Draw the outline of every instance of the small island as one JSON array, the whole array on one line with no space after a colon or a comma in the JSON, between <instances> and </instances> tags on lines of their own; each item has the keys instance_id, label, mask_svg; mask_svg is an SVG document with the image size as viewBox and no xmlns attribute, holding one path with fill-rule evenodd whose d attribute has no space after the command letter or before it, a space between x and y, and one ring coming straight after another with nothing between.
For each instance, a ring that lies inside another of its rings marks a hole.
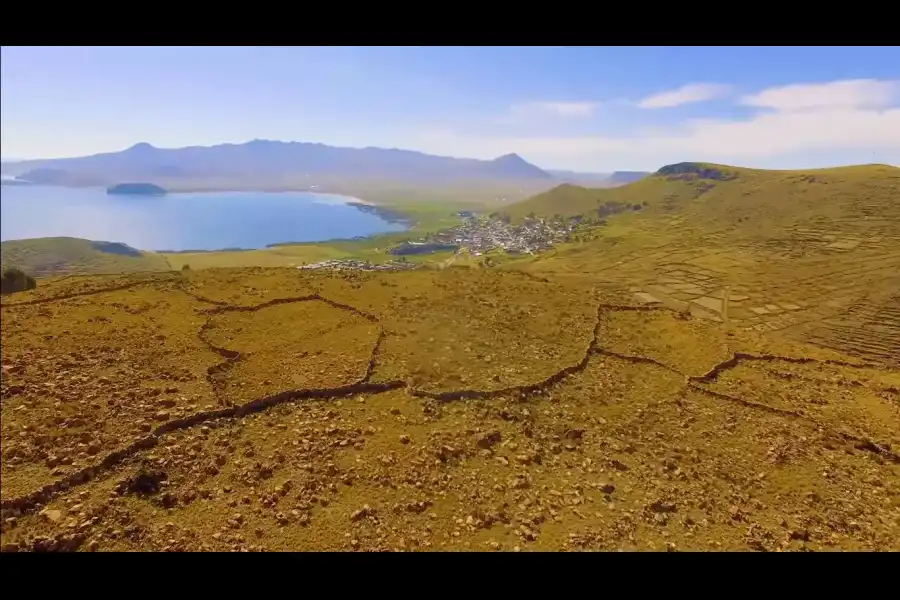
<instances>
[{"instance_id":1,"label":"small island","mask_svg":"<svg viewBox=\"0 0 900 600\"><path fill-rule=\"evenodd\" d=\"M107 194L114 195L144 195L159 196L164 195L168 192L163 188L157 185L150 183L121 183L107 188Z\"/></svg>"}]
</instances>

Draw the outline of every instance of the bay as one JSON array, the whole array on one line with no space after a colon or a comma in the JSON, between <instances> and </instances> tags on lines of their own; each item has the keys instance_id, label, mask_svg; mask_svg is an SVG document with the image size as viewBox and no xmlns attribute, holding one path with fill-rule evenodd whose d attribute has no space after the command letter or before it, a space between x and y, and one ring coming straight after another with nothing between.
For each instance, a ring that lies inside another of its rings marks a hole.
<instances>
[{"instance_id":1,"label":"bay","mask_svg":"<svg viewBox=\"0 0 900 600\"><path fill-rule=\"evenodd\" d=\"M36 185L1 185L0 190L0 241L31 238L64 236L123 243L142 250L216 250L230 248L254 249L277 243L326 241L332 239L344 239L405 230L405 224L387 221L371 212L364 212L349 204L359 200L341 196L303 192L225 192L173 193L163 196L131 196L107 195L105 188L76 188Z\"/></svg>"}]
</instances>

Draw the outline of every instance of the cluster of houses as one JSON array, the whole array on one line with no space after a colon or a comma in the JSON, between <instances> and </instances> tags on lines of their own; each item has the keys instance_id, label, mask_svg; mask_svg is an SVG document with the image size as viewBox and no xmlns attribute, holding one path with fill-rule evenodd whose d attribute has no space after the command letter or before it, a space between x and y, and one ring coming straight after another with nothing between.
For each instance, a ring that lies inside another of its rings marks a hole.
<instances>
[{"instance_id":1,"label":"cluster of houses","mask_svg":"<svg viewBox=\"0 0 900 600\"><path fill-rule=\"evenodd\" d=\"M509 253L532 254L549 249L553 244L567 240L578 224L574 220L562 220L527 219L522 225L513 225L501 219L472 216L467 217L461 225L430 235L423 241L407 243L408 247L438 247L442 249L453 249L466 248L475 256L497 249L501 249Z\"/></svg>"},{"instance_id":2,"label":"cluster of houses","mask_svg":"<svg viewBox=\"0 0 900 600\"><path fill-rule=\"evenodd\" d=\"M333 259L300 266L297 269L306 270L324 269L337 270L378 271L392 271L413 269L419 266L414 263L408 263L403 261L393 260L382 263L372 263L368 261L353 259Z\"/></svg>"},{"instance_id":3,"label":"cluster of houses","mask_svg":"<svg viewBox=\"0 0 900 600\"><path fill-rule=\"evenodd\" d=\"M384 263L371 263L367 261L354 259L334 259L296 267L300 269L319 269L385 271L414 269L419 265L407 261L405 257L409 255L432 254L438 252L458 252L464 249L476 257L497 249L513 254L533 254L549 249L556 243L567 241L578 225L578 219L550 219L530 218L520 225L513 225L506 219L491 217L482 217L469 210L458 213L464 220L461 225L431 234L420 240L404 242L388 250L389 254L401 257Z\"/></svg>"}]
</instances>

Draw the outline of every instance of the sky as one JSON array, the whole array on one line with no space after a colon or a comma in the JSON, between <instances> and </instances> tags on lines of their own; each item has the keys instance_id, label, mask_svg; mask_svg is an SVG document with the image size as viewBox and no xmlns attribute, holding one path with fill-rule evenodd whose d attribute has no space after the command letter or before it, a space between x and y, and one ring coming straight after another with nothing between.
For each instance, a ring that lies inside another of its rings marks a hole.
<instances>
[{"instance_id":1,"label":"sky","mask_svg":"<svg viewBox=\"0 0 900 600\"><path fill-rule=\"evenodd\" d=\"M703 161L761 168L808 168L873 162L900 165L900 47L254 47L1 47L0 64L0 155L5 158L53 158L117 151L142 141L166 148L265 139L316 142L338 146L401 148L442 155L488 159L514 152L543 168L596 172L655 169L679 161Z\"/></svg>"}]
</instances>

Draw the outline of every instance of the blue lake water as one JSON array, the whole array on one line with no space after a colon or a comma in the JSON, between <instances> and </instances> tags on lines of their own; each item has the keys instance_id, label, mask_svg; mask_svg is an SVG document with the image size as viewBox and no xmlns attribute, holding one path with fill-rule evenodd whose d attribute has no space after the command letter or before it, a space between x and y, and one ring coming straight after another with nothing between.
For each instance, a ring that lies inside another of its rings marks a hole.
<instances>
[{"instance_id":1,"label":"blue lake water","mask_svg":"<svg viewBox=\"0 0 900 600\"><path fill-rule=\"evenodd\" d=\"M338 196L300 192L235 192L175 193L160 197L107 195L103 188L71 188L51 186L3 185L0 189L0 240L65 236L124 243L142 250L168 250L242 248L261 248L273 243L322 241L339 238L343 239L404 230L405 225L389 222L347 204L355 199Z\"/></svg>"}]
</instances>

